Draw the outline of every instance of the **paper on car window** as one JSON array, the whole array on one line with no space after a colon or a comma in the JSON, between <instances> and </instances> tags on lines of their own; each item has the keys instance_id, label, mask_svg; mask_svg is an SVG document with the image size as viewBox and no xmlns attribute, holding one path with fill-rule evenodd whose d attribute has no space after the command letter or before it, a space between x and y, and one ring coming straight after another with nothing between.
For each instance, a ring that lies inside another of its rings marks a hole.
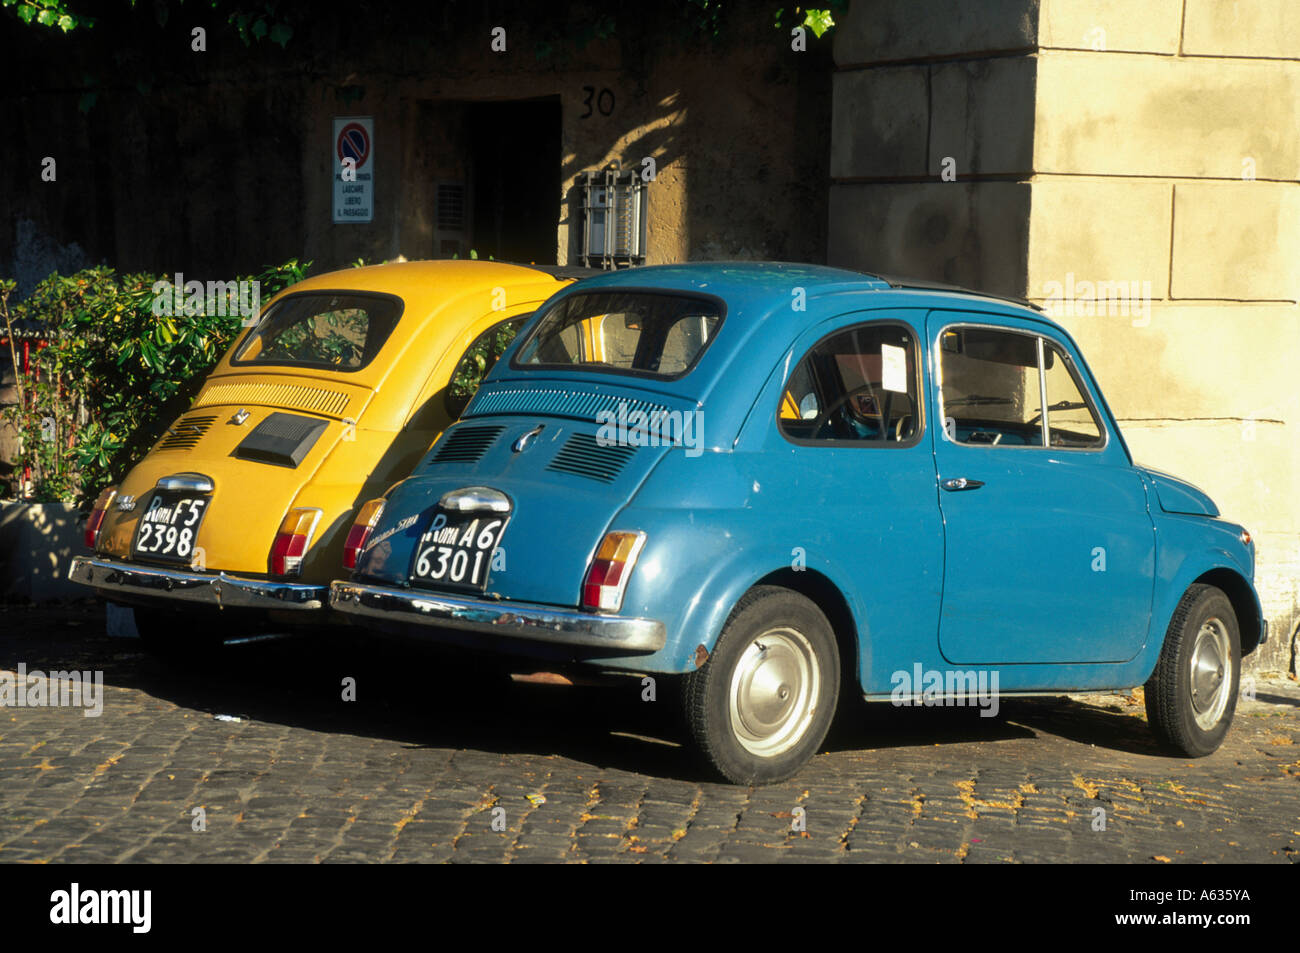
<instances>
[{"instance_id":1,"label":"paper on car window","mask_svg":"<svg viewBox=\"0 0 1300 953\"><path fill-rule=\"evenodd\" d=\"M904 348L882 343L881 348L882 370L882 387L886 390L901 393L907 393L906 366L906 352Z\"/></svg>"}]
</instances>

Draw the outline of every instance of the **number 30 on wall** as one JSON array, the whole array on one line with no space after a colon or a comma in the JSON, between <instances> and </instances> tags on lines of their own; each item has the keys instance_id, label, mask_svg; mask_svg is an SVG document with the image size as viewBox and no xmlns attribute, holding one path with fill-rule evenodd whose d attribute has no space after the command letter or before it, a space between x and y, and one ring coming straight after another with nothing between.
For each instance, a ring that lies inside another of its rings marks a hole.
<instances>
[{"instance_id":1,"label":"number 30 on wall","mask_svg":"<svg viewBox=\"0 0 1300 953\"><path fill-rule=\"evenodd\" d=\"M583 86L585 95L583 103L587 110L578 118L583 119L591 117L594 111L599 113L603 116L611 116L615 106L615 96L611 89L602 88L598 91L594 86Z\"/></svg>"}]
</instances>

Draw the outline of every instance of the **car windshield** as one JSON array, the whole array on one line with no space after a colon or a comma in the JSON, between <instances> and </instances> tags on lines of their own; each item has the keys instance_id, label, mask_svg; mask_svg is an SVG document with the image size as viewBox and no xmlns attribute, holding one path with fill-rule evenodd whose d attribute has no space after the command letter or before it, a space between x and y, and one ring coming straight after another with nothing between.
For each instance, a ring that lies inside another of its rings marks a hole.
<instances>
[{"instance_id":1,"label":"car windshield","mask_svg":"<svg viewBox=\"0 0 1300 953\"><path fill-rule=\"evenodd\" d=\"M665 379L681 376L694 365L714 337L722 321L721 307L716 301L690 296L638 291L574 294L555 304L541 319L514 359L513 366L575 367L631 373Z\"/></svg>"},{"instance_id":2,"label":"car windshield","mask_svg":"<svg viewBox=\"0 0 1300 953\"><path fill-rule=\"evenodd\" d=\"M396 325L403 306L401 300L393 296L342 292L305 292L287 297L273 306L247 338L232 360L233 365L296 365L352 371L362 368L374 358Z\"/></svg>"}]
</instances>

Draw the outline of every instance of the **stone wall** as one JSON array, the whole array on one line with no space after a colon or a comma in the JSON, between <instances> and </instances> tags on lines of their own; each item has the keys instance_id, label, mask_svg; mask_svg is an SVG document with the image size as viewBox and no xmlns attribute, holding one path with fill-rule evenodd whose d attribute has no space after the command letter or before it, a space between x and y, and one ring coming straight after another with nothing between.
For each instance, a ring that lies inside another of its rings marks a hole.
<instances>
[{"instance_id":1,"label":"stone wall","mask_svg":"<svg viewBox=\"0 0 1300 953\"><path fill-rule=\"evenodd\" d=\"M941 280L1005 294L1023 294L1026 277L1031 172L1034 146L1035 21L1023 1L1001 0L978 4L892 1L853 4L836 31L830 171L832 180L828 256L829 263Z\"/></svg>"},{"instance_id":2,"label":"stone wall","mask_svg":"<svg viewBox=\"0 0 1300 953\"><path fill-rule=\"evenodd\" d=\"M552 240L534 260L567 264L577 258L580 215L574 178L615 161L639 170L647 155L658 163L649 198L649 263L694 258L824 261L828 197L826 152L830 123L830 42L810 39L807 52L792 52L789 32L773 28L769 10L744 8L725 16L717 39L709 36L694 5L600 7L583 3L426 4L399 1L347 15L305 18L283 51L268 41L245 48L212 11L171 4L167 24L157 25L151 4L66 36L0 19L0 47L11 51L6 110L15 144L14 173L0 182L0 202L10 222L0 233L0 273L46 268L28 261L30 247L76 247L88 261L209 280L247 273L291 257L315 259L318 272L365 260L437 255L435 185L440 178L473 176L464 161L464 114L486 104L541 102L556 111L555 152L509 126L497 129L502 162L533 192L547 195ZM333 117L374 117L377 206L371 224L331 224ZM191 51L191 28L208 28L208 50ZM39 178L45 156L57 159L57 182ZM506 51L492 51L492 29L505 28Z\"/></svg>"}]
</instances>

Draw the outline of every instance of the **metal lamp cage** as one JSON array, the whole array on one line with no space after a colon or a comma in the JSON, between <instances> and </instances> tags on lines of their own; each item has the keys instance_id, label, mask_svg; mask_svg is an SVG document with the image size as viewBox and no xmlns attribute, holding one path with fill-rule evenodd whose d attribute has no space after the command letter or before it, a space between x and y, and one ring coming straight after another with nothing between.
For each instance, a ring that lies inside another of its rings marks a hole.
<instances>
[{"instance_id":1,"label":"metal lamp cage","mask_svg":"<svg viewBox=\"0 0 1300 953\"><path fill-rule=\"evenodd\" d=\"M636 171L623 172L613 167L599 171L586 171L578 178L583 191L584 233L581 259L585 267L599 267L607 270L644 264L646 255L646 229L648 188Z\"/></svg>"}]
</instances>

